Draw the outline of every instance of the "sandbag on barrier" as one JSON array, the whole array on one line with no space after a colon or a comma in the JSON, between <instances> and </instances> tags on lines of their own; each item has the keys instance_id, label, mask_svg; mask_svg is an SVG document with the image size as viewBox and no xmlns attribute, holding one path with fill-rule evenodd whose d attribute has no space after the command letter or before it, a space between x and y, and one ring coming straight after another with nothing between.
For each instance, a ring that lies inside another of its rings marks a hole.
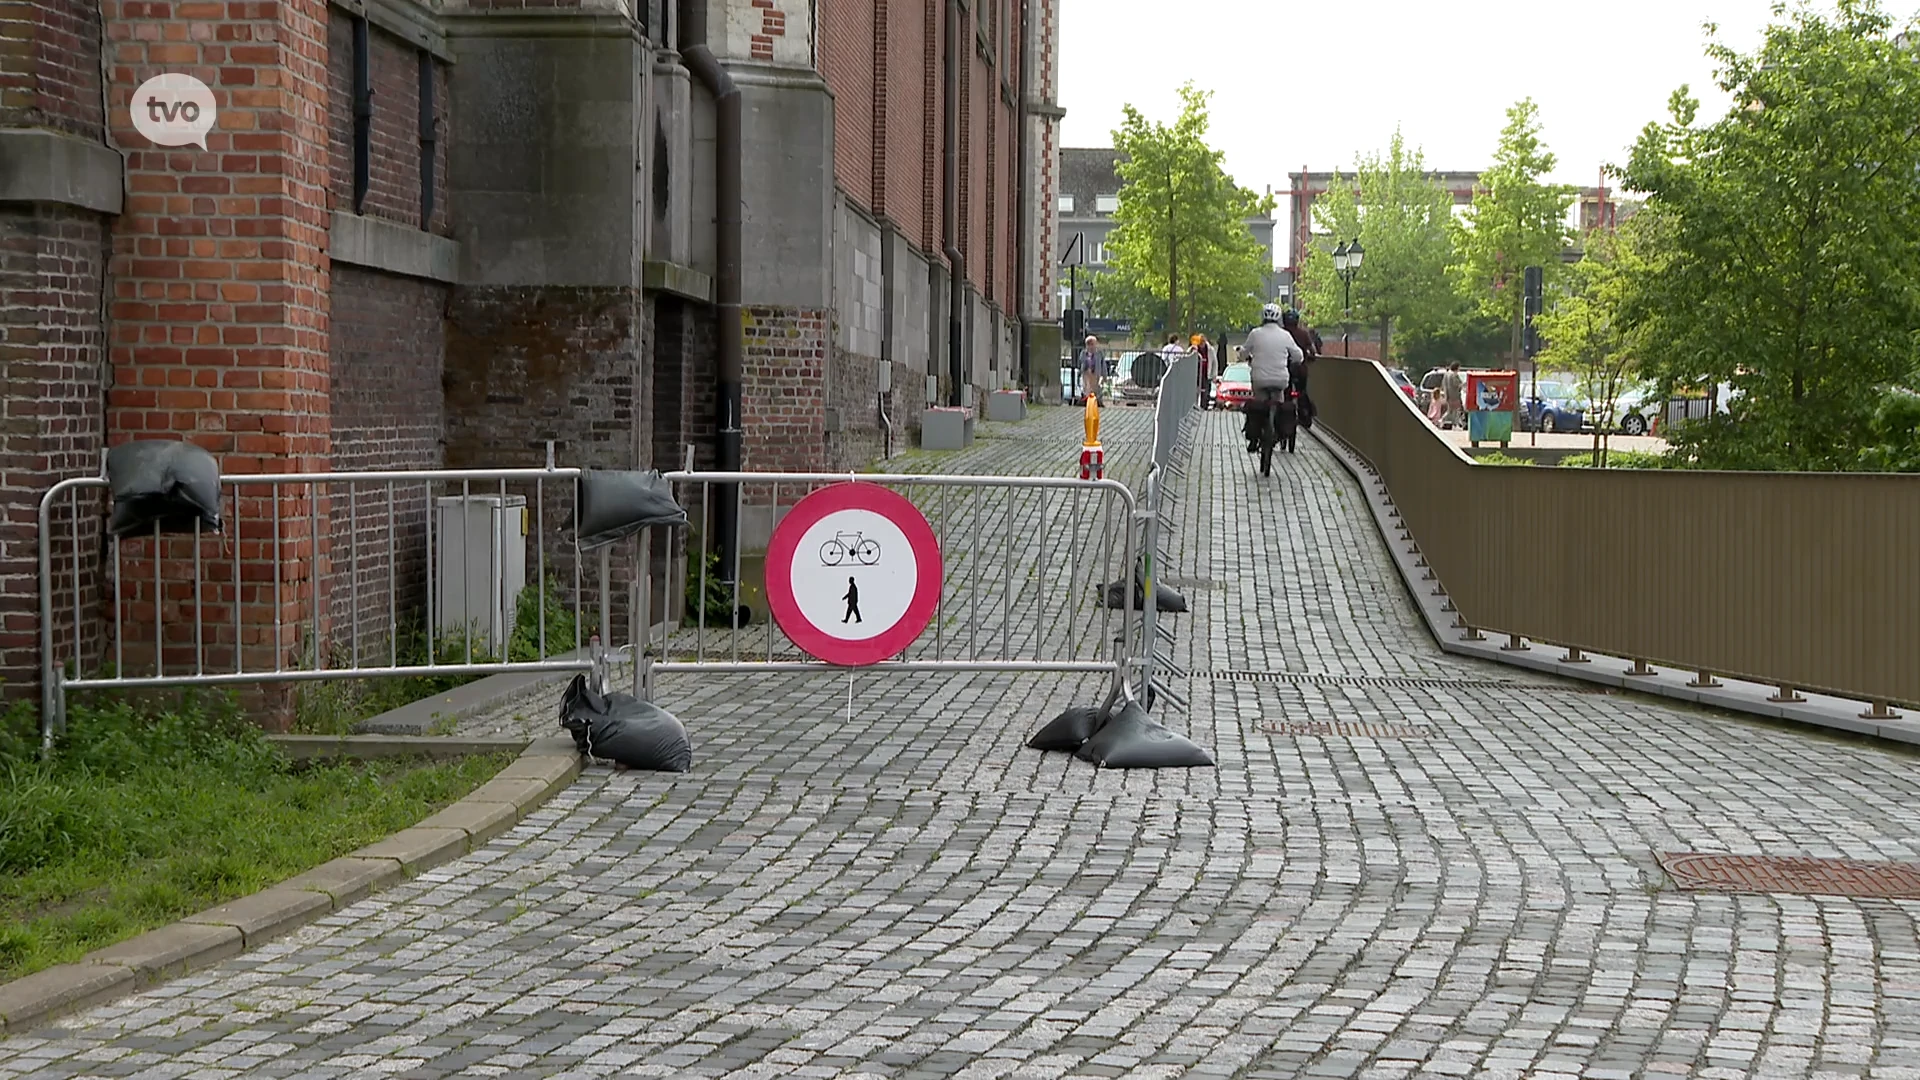
<instances>
[{"instance_id":1,"label":"sandbag on barrier","mask_svg":"<svg viewBox=\"0 0 1920 1080\"><path fill-rule=\"evenodd\" d=\"M216 459L203 448L177 440L148 440L125 443L110 449L105 467L113 504L108 531L117 538L152 531L157 522L164 533L193 532L197 520L203 532L220 532L221 512L219 468Z\"/></svg>"},{"instance_id":2,"label":"sandbag on barrier","mask_svg":"<svg viewBox=\"0 0 1920 1080\"><path fill-rule=\"evenodd\" d=\"M1076 751L1076 756L1099 767L1120 769L1147 768L1213 767L1215 763L1210 754L1186 738L1153 721L1138 702L1129 702Z\"/></svg>"},{"instance_id":3,"label":"sandbag on barrier","mask_svg":"<svg viewBox=\"0 0 1920 1080\"><path fill-rule=\"evenodd\" d=\"M1189 611L1187 602L1181 593L1157 581L1154 588L1156 609L1161 612L1183 613ZM1118 610L1126 607L1128 602L1125 584L1118 582L1105 585L1105 603L1108 608ZM1133 584L1132 610L1144 610L1144 591L1140 579L1136 577Z\"/></svg>"},{"instance_id":4,"label":"sandbag on barrier","mask_svg":"<svg viewBox=\"0 0 1920 1080\"><path fill-rule=\"evenodd\" d=\"M1043 751L1076 751L1099 729L1104 717L1101 709L1090 707L1077 706L1068 708L1030 737L1026 745L1031 748Z\"/></svg>"},{"instance_id":5,"label":"sandbag on barrier","mask_svg":"<svg viewBox=\"0 0 1920 1080\"><path fill-rule=\"evenodd\" d=\"M581 477L577 527L581 549L592 549L611 544L653 525L684 526L689 522L685 510L674 500L671 485L657 470L641 471L589 470Z\"/></svg>"},{"instance_id":6,"label":"sandbag on barrier","mask_svg":"<svg viewBox=\"0 0 1920 1080\"><path fill-rule=\"evenodd\" d=\"M584 674L576 676L563 696L560 712L561 725L571 734L582 754L610 760L634 769L683 773L690 769L692 754L690 742L683 724L668 711L619 691L603 696L593 690Z\"/></svg>"}]
</instances>

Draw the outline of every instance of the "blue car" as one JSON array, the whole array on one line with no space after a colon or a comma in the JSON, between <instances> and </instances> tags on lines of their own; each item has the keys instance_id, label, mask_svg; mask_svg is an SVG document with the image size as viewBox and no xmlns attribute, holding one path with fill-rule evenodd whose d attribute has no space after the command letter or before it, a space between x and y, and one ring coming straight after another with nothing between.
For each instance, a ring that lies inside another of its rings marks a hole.
<instances>
[{"instance_id":1,"label":"blue car","mask_svg":"<svg viewBox=\"0 0 1920 1080\"><path fill-rule=\"evenodd\" d=\"M1583 411L1574 401L1571 389L1558 382L1542 380L1528 389L1532 392L1523 399L1517 420L1523 430L1535 430L1547 433L1579 433L1586 427Z\"/></svg>"}]
</instances>

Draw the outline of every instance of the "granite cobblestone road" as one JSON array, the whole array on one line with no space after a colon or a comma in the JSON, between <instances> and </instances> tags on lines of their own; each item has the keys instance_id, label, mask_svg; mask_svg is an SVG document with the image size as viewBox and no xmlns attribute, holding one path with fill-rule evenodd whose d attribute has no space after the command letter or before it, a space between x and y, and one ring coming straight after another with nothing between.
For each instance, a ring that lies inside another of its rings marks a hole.
<instances>
[{"instance_id":1,"label":"granite cobblestone road","mask_svg":"<svg viewBox=\"0 0 1920 1080\"><path fill-rule=\"evenodd\" d=\"M1546 681L1439 653L1400 588L1351 479L1314 443L1257 479L1226 416L1204 416L1181 484L1172 572L1191 580L1192 614L1174 617L1192 707L1163 717L1217 753L1218 770L1110 773L1020 747L1033 725L1088 690L1059 677L858 678L851 722L844 678L668 678L661 691L696 734L696 768L681 778L595 770L487 848L261 949L0 1045L0 1077L1366 1077L1920 1077L1920 905L1907 901L1681 892L1659 870L1658 852L1687 850L1886 859L1920 858L1912 758L1874 747ZM915 468L1057 473L1079 418L1054 411ZM1143 451L1145 412L1109 411L1109 452L1122 479ZM1380 736L1286 735L1285 724L1375 725ZM494 727L549 724L545 708L484 719Z\"/></svg>"}]
</instances>

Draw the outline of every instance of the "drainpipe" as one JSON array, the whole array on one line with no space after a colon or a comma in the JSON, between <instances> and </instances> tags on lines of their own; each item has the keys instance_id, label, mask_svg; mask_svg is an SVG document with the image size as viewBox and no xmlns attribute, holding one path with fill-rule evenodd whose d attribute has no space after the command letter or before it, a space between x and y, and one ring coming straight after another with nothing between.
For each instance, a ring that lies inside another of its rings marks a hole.
<instances>
[{"instance_id":1,"label":"drainpipe","mask_svg":"<svg viewBox=\"0 0 1920 1080\"><path fill-rule=\"evenodd\" d=\"M944 177L945 255L950 263L948 341L950 386L949 405L957 407L962 404L963 362L962 318L964 305L965 263L958 242L959 214L959 107L961 66L971 54L962 38L964 22L960 0L947 0L945 67Z\"/></svg>"},{"instance_id":2,"label":"drainpipe","mask_svg":"<svg viewBox=\"0 0 1920 1080\"><path fill-rule=\"evenodd\" d=\"M737 86L709 48L707 0L679 0L678 18L680 50L690 73L714 96L716 113L716 257L715 302L718 327L717 431L716 436L717 470L724 472L739 472L743 461L741 420L744 342L742 315L742 198L743 180L742 101ZM725 581L731 584L737 575L739 523L734 485L716 485L718 503L711 509Z\"/></svg>"},{"instance_id":3,"label":"drainpipe","mask_svg":"<svg viewBox=\"0 0 1920 1080\"><path fill-rule=\"evenodd\" d=\"M1032 392L1031 324L1027 313L1032 285L1029 256L1034 220L1030 182L1030 115L1028 109L1032 64L1029 54L1033 36L1031 26L1032 0L1022 0L1020 7L1020 38L1016 112L1018 136L1016 160L1016 197L1018 201L1018 222L1015 241L1016 251L1016 299L1013 313L1018 322L1019 381L1022 388Z\"/></svg>"}]
</instances>

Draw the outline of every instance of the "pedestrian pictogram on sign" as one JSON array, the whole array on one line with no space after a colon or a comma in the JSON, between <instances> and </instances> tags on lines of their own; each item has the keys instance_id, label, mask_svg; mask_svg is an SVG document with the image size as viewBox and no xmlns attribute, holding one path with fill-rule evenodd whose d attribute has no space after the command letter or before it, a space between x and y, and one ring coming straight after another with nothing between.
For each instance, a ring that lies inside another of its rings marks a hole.
<instances>
[{"instance_id":1,"label":"pedestrian pictogram on sign","mask_svg":"<svg viewBox=\"0 0 1920 1080\"><path fill-rule=\"evenodd\" d=\"M898 655L925 629L937 606L943 579L941 557L933 530L916 506L895 491L871 483L847 482L817 490L798 502L773 531L767 558L767 597L773 619L798 647L822 661L849 667L871 665Z\"/></svg>"}]
</instances>

